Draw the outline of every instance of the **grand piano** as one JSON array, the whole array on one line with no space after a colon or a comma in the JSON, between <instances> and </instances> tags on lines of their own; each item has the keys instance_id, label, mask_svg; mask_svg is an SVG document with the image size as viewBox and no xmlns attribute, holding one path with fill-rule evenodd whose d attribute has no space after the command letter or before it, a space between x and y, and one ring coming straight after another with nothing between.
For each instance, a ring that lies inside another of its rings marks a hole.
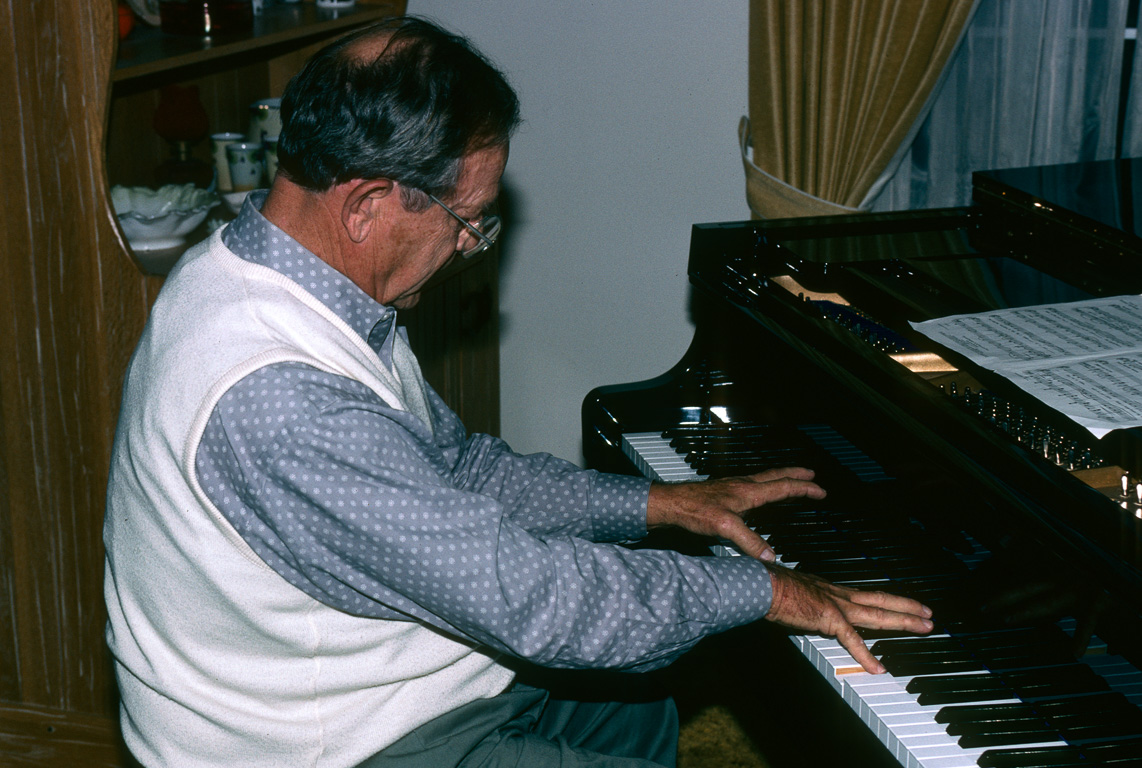
<instances>
[{"instance_id":1,"label":"grand piano","mask_svg":"<svg viewBox=\"0 0 1142 768\"><path fill-rule=\"evenodd\" d=\"M935 608L937 631L927 639L867 635L890 675L867 676L829 639L786 637L764 623L729 641L739 646L712 654L729 678L708 684L729 689L773 765L1044 766L1142 766L1142 428L1116 430L1100 439L993 373L917 334L909 323L956 314L1142 292L1142 182L1142 159L976 173L970 207L895 213L694 225L689 260L695 338L680 363L656 379L596 388L582 404L584 452L591 467L672 481L731 474L784 465L812 466L830 495L823 503L787 503L762 510L753 520L787 564L845 583L912 594ZM677 541L668 545L733 556L716 542Z\"/></svg>"}]
</instances>

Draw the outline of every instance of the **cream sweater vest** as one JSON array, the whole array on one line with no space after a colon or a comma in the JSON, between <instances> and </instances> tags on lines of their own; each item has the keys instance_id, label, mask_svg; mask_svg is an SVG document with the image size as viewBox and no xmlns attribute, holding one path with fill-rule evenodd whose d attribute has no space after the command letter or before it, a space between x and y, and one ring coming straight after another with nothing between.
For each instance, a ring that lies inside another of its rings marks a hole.
<instances>
[{"instance_id":1,"label":"cream sweater vest","mask_svg":"<svg viewBox=\"0 0 1142 768\"><path fill-rule=\"evenodd\" d=\"M244 261L224 247L218 234L188 253L168 279L129 368L113 454L105 529L106 558L105 593L109 611L108 642L116 660L125 738L135 755L147 766L350 767L429 720L466 703L501 693L513 676L486 652L415 623L354 617L326 606L293 587L263 563L207 499L195 478L194 457L208 418L222 394L246 374L275 361L299 361L363 382L392 407L413 412L432 427L421 375L411 350L398 338L393 371L387 370L361 338L310 294L277 272Z\"/></svg>"}]
</instances>

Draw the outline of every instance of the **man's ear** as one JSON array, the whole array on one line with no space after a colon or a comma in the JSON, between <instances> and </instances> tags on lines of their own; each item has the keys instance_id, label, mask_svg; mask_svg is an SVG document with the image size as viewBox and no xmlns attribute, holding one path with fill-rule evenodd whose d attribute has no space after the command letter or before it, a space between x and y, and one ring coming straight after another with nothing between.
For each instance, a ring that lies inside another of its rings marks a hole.
<instances>
[{"instance_id":1,"label":"man's ear","mask_svg":"<svg viewBox=\"0 0 1142 768\"><path fill-rule=\"evenodd\" d=\"M394 182L385 179L375 180L353 180L343 184L344 192L341 220L351 240L357 244L364 241L381 218L389 196L393 194L396 186Z\"/></svg>"}]
</instances>

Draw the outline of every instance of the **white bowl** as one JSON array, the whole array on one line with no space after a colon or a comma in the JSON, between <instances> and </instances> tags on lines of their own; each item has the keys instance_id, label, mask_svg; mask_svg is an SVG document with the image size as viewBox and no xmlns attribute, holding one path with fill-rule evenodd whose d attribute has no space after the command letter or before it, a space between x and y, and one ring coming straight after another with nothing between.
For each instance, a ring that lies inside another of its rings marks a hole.
<instances>
[{"instance_id":1,"label":"white bowl","mask_svg":"<svg viewBox=\"0 0 1142 768\"><path fill-rule=\"evenodd\" d=\"M250 191L240 191L236 192L225 192L220 194L224 202L228 209L235 215L239 213Z\"/></svg>"},{"instance_id":2,"label":"white bowl","mask_svg":"<svg viewBox=\"0 0 1142 768\"><path fill-rule=\"evenodd\" d=\"M214 191L198 188L191 184L164 186L156 190L151 188L114 186L111 190L111 200L125 234L134 250L159 250L179 247L185 244L186 236L204 221L211 208L220 202Z\"/></svg>"}]
</instances>

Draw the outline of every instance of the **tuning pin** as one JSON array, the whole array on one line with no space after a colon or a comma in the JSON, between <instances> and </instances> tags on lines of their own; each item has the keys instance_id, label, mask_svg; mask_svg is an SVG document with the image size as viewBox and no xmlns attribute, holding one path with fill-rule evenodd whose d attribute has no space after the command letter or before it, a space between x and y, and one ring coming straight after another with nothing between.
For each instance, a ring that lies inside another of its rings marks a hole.
<instances>
[{"instance_id":1,"label":"tuning pin","mask_svg":"<svg viewBox=\"0 0 1142 768\"><path fill-rule=\"evenodd\" d=\"M1121 495L1124 499L1129 497L1129 473L1124 471L1120 479L1121 487Z\"/></svg>"},{"instance_id":2,"label":"tuning pin","mask_svg":"<svg viewBox=\"0 0 1142 768\"><path fill-rule=\"evenodd\" d=\"M1136 497L1136 503L1142 506L1142 483L1138 483L1135 485Z\"/></svg>"}]
</instances>

